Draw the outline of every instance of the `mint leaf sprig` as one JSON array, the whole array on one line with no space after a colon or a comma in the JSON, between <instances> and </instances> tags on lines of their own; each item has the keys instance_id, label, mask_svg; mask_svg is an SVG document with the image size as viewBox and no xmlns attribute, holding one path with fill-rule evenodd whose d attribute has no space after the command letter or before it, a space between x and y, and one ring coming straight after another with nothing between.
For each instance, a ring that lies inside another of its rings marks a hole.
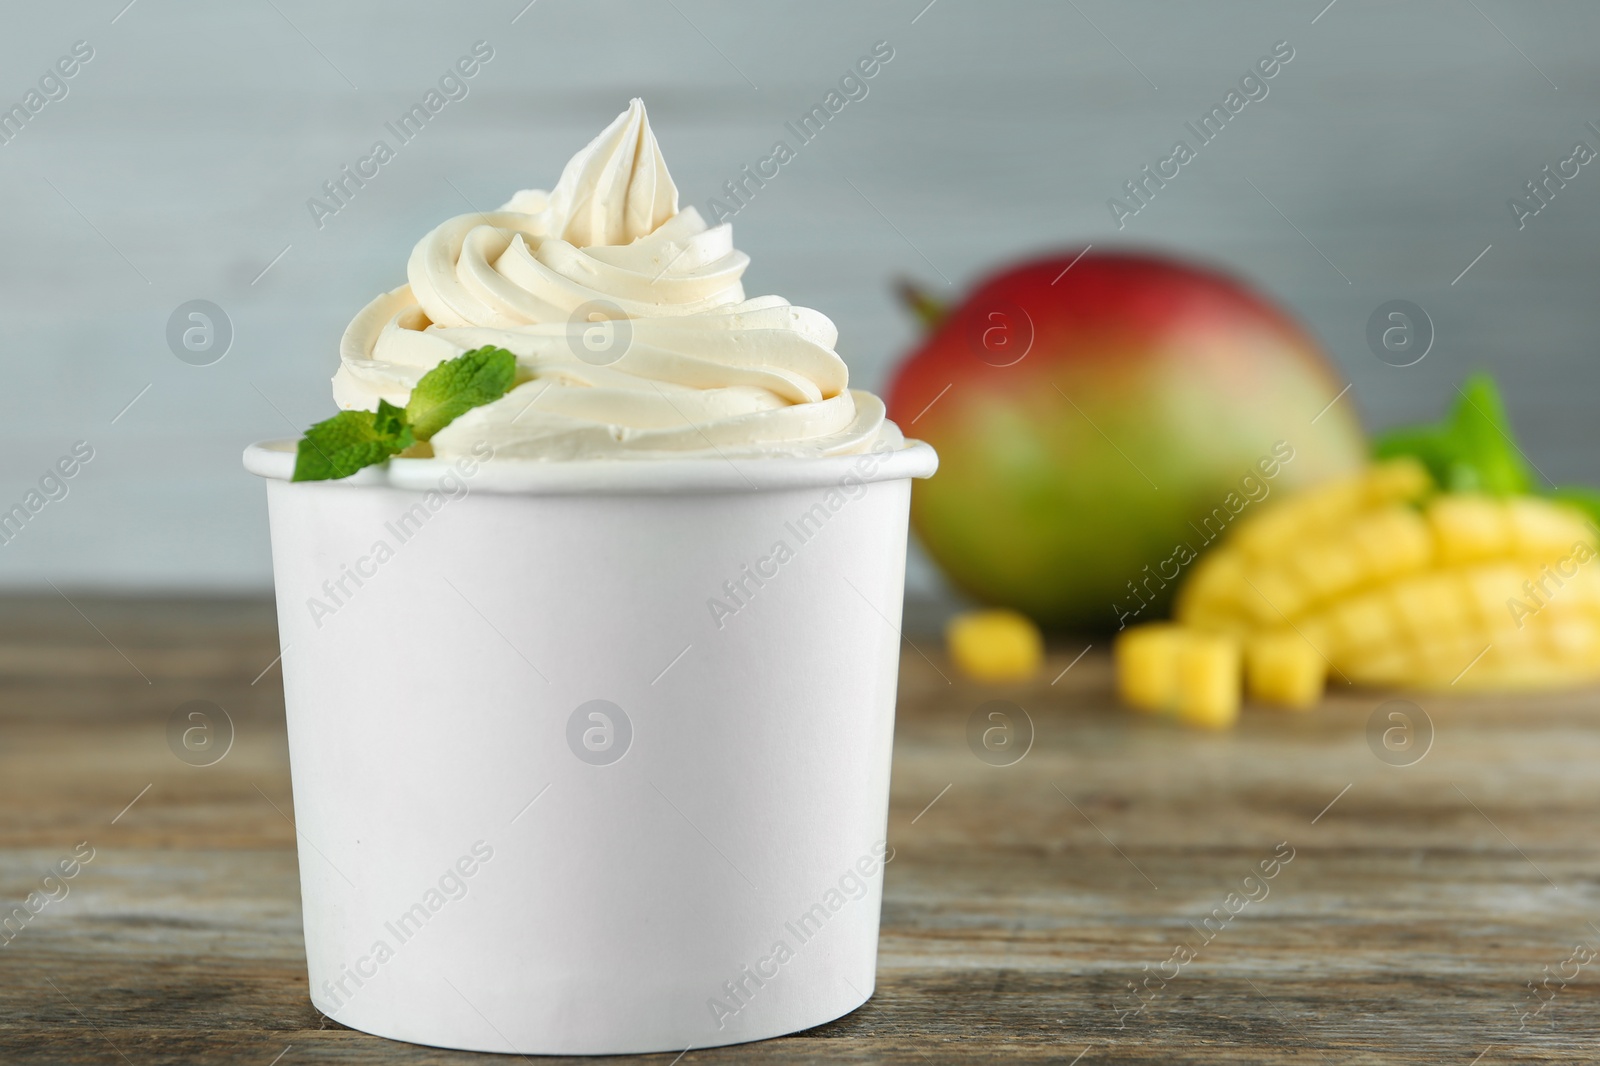
<instances>
[{"instance_id":1,"label":"mint leaf sprig","mask_svg":"<svg viewBox=\"0 0 1600 1066\"><path fill-rule=\"evenodd\" d=\"M1496 495L1524 494L1534 490L1534 477L1514 437L1505 407L1493 378L1483 372L1470 375L1460 388L1448 416L1441 422L1391 431L1377 440L1373 451L1379 460L1410 454L1424 463L1441 489L1451 492L1484 492Z\"/></svg>"},{"instance_id":2,"label":"mint leaf sprig","mask_svg":"<svg viewBox=\"0 0 1600 1066\"><path fill-rule=\"evenodd\" d=\"M1446 492L1478 492L1501 496L1534 494L1560 501L1583 512L1594 523L1600 527L1600 489L1581 486L1555 486L1544 490L1537 486L1534 469L1517 442L1496 382L1488 373L1474 373L1464 381L1447 416L1441 422L1395 429L1378 438L1373 448L1376 459L1411 456L1425 464L1440 489Z\"/></svg>"},{"instance_id":3,"label":"mint leaf sprig","mask_svg":"<svg viewBox=\"0 0 1600 1066\"><path fill-rule=\"evenodd\" d=\"M380 399L378 411L348 410L312 426L298 443L293 481L323 480L344 478L367 466L378 464L413 444L416 438L412 429L407 423L404 411Z\"/></svg>"},{"instance_id":4,"label":"mint leaf sprig","mask_svg":"<svg viewBox=\"0 0 1600 1066\"><path fill-rule=\"evenodd\" d=\"M467 411L499 399L510 390L516 375L516 359L509 350L487 345L440 363L420 378L403 410L380 399L377 411L347 410L312 426L298 443L293 481L329 480L345 478L368 466L375 465L431 437Z\"/></svg>"}]
</instances>

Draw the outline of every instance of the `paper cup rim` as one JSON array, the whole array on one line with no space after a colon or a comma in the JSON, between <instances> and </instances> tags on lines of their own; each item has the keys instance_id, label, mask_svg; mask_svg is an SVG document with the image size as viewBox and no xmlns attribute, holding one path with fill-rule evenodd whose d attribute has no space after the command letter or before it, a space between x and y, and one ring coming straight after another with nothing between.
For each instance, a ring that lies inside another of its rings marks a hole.
<instances>
[{"instance_id":1,"label":"paper cup rim","mask_svg":"<svg viewBox=\"0 0 1600 1066\"><path fill-rule=\"evenodd\" d=\"M478 463L470 475L473 490L512 495L648 495L763 491L835 485L852 476L865 483L931 477L938 466L938 455L928 443L910 439L896 450L811 458L697 459L608 459L547 461L515 459ZM456 461L432 458L395 458L340 480L298 483L321 488L376 486L421 491L436 489L444 477L458 473ZM254 442L243 451L243 465L248 472L271 480L292 481L296 442L288 438Z\"/></svg>"}]
</instances>

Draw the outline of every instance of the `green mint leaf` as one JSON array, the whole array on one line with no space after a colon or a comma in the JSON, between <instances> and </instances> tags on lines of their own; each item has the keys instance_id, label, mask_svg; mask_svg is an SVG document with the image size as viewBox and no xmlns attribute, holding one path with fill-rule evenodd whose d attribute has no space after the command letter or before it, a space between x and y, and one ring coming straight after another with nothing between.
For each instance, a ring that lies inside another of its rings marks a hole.
<instances>
[{"instance_id":1,"label":"green mint leaf","mask_svg":"<svg viewBox=\"0 0 1600 1066\"><path fill-rule=\"evenodd\" d=\"M418 440L426 441L466 411L499 399L511 388L516 372L515 355L501 348L486 345L439 364L422 376L413 390L405 409L405 416Z\"/></svg>"},{"instance_id":2,"label":"green mint leaf","mask_svg":"<svg viewBox=\"0 0 1600 1066\"><path fill-rule=\"evenodd\" d=\"M1510 423L1498 390L1492 378L1486 374L1474 374L1463 384L1451 417L1461 454L1458 464L1469 471L1479 490L1500 495L1528 493L1533 488L1534 478L1512 434Z\"/></svg>"},{"instance_id":3,"label":"green mint leaf","mask_svg":"<svg viewBox=\"0 0 1600 1066\"><path fill-rule=\"evenodd\" d=\"M1448 473L1454 461L1454 448L1447 434L1438 427L1430 425L1393 430L1376 439L1373 450L1375 458L1382 460L1406 456L1416 458L1427 468L1435 484L1445 488L1447 484Z\"/></svg>"},{"instance_id":4,"label":"green mint leaf","mask_svg":"<svg viewBox=\"0 0 1600 1066\"><path fill-rule=\"evenodd\" d=\"M1526 493L1533 488L1533 476L1514 439L1501 397L1492 377L1481 373L1470 376L1462 385L1448 417L1442 422L1391 431L1378 439L1373 449L1376 457L1382 459L1405 455L1413 456L1425 464L1437 483L1447 492L1479 491L1503 496Z\"/></svg>"},{"instance_id":5,"label":"green mint leaf","mask_svg":"<svg viewBox=\"0 0 1600 1066\"><path fill-rule=\"evenodd\" d=\"M293 481L326 480L344 478L365 467L380 463L415 443L415 437L405 418L403 410L381 400L377 411L347 410L312 426L298 444Z\"/></svg>"},{"instance_id":6,"label":"green mint leaf","mask_svg":"<svg viewBox=\"0 0 1600 1066\"><path fill-rule=\"evenodd\" d=\"M310 428L298 445L293 481L328 480L346 477L365 467L378 464L420 441L426 441L466 411L501 398L510 388L516 376L515 356L506 350L488 345L443 362L421 377L403 410L380 399L377 411L347 410Z\"/></svg>"}]
</instances>

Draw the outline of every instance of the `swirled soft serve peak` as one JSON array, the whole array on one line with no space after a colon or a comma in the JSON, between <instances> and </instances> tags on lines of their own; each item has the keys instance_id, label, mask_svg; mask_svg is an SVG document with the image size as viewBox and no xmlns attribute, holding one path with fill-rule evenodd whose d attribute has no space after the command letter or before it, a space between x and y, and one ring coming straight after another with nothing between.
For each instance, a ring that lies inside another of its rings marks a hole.
<instances>
[{"instance_id":1,"label":"swirled soft serve peak","mask_svg":"<svg viewBox=\"0 0 1600 1066\"><path fill-rule=\"evenodd\" d=\"M904 440L875 395L848 388L848 368L834 349L838 331L825 315L774 296L747 298L741 281L750 258L733 247L731 225L708 226L692 206L683 208L641 101L637 99L567 164L552 192L520 191L496 212L463 214L440 224L416 245L407 264L408 283L376 298L356 315L343 336L333 395L346 425L338 439L355 439L367 464L395 454L465 455L488 446L497 460L818 457L900 447ZM406 409L429 372L427 391L438 394L454 381L473 386L466 399L451 394L451 421L422 435L406 427ZM342 476L348 463L318 463L323 477Z\"/></svg>"}]
</instances>

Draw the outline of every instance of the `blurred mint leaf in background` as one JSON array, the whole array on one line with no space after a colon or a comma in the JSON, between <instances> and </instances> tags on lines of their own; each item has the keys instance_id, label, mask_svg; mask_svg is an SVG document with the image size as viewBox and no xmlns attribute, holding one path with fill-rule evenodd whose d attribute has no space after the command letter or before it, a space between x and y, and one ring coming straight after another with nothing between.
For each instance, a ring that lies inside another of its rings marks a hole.
<instances>
[{"instance_id":1,"label":"blurred mint leaf in background","mask_svg":"<svg viewBox=\"0 0 1600 1066\"><path fill-rule=\"evenodd\" d=\"M1515 441L1497 385L1491 375L1480 373L1472 375L1458 388L1458 396L1447 417L1442 422L1394 430L1376 439L1373 453L1378 460L1411 455L1425 464L1441 489L1448 492L1483 492L1495 495L1526 494L1534 489L1533 473Z\"/></svg>"}]
</instances>

